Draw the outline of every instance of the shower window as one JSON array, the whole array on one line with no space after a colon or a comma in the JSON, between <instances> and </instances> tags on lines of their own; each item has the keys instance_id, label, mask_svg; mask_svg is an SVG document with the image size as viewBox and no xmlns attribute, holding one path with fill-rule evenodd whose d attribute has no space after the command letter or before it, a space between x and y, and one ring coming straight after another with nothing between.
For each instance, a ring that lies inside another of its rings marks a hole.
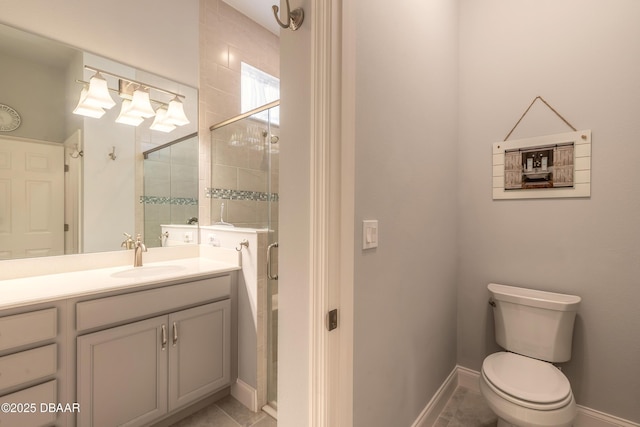
<instances>
[{"instance_id":1,"label":"shower window","mask_svg":"<svg viewBox=\"0 0 640 427\"><path fill-rule=\"evenodd\" d=\"M243 113L253 110L280 99L280 83L279 79L265 72L246 63L241 62L241 109ZM267 111L254 115L254 118L265 122L270 121L272 125L279 125L279 109L274 109L269 117Z\"/></svg>"}]
</instances>

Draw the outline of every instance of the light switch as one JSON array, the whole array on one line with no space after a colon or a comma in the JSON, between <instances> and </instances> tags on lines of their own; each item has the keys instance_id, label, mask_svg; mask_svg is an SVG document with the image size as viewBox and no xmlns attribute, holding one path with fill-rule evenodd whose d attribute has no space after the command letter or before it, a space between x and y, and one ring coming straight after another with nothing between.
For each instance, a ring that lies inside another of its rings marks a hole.
<instances>
[{"instance_id":1,"label":"light switch","mask_svg":"<svg viewBox=\"0 0 640 427\"><path fill-rule=\"evenodd\" d=\"M363 249L370 249L378 247L378 220L363 220Z\"/></svg>"}]
</instances>

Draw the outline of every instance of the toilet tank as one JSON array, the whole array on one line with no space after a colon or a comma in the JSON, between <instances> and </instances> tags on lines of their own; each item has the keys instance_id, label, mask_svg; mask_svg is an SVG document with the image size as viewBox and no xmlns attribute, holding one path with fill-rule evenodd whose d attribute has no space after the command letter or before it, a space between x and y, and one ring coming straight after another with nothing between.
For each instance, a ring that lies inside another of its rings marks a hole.
<instances>
[{"instance_id":1,"label":"toilet tank","mask_svg":"<svg viewBox=\"0 0 640 427\"><path fill-rule=\"evenodd\" d=\"M490 303L493 307L495 326L496 341L500 346L509 351L534 358L550 362L564 362L570 360L571 356L573 330L575 317L581 298L577 296L554 293L491 283L487 286L490 294Z\"/></svg>"}]
</instances>

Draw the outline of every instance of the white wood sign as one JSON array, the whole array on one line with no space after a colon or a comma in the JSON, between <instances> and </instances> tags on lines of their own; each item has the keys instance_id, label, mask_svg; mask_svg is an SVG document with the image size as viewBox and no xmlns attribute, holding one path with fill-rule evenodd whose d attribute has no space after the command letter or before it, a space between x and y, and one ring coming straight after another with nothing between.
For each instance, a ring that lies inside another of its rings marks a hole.
<instances>
[{"instance_id":1,"label":"white wood sign","mask_svg":"<svg viewBox=\"0 0 640 427\"><path fill-rule=\"evenodd\" d=\"M493 199L544 198L590 197L591 163L591 130L583 130L572 132L493 143Z\"/></svg>"}]
</instances>

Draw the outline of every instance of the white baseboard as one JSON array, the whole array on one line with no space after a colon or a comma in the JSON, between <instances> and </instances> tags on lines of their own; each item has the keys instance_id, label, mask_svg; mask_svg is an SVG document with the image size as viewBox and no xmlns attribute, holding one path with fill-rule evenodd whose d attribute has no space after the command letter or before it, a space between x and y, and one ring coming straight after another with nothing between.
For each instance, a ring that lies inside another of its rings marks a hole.
<instances>
[{"instance_id":1,"label":"white baseboard","mask_svg":"<svg viewBox=\"0 0 640 427\"><path fill-rule=\"evenodd\" d=\"M479 372L457 365L456 367L457 377L457 385L466 388L475 392L480 393L479 380L480 376Z\"/></svg>"},{"instance_id":2,"label":"white baseboard","mask_svg":"<svg viewBox=\"0 0 640 427\"><path fill-rule=\"evenodd\" d=\"M453 370L423 410L411 427L432 427L435 423L439 415L458 386L464 387L471 390L479 393L479 383L480 373L476 371L458 365ZM574 427L640 427L640 424L636 423L579 405L578 404L577 415L574 423Z\"/></svg>"},{"instance_id":3,"label":"white baseboard","mask_svg":"<svg viewBox=\"0 0 640 427\"><path fill-rule=\"evenodd\" d=\"M454 369L439 388L413 424L412 427L432 427L457 387L457 371L455 367Z\"/></svg>"},{"instance_id":4,"label":"white baseboard","mask_svg":"<svg viewBox=\"0 0 640 427\"><path fill-rule=\"evenodd\" d=\"M625 420L615 416L598 411L579 405L578 406L578 411L576 419L574 423L574 427L640 427L640 424Z\"/></svg>"},{"instance_id":5,"label":"white baseboard","mask_svg":"<svg viewBox=\"0 0 640 427\"><path fill-rule=\"evenodd\" d=\"M257 395L257 390L245 383L241 380L237 379L235 383L231 385L231 395L241 403L249 409L254 412L258 412Z\"/></svg>"}]
</instances>

